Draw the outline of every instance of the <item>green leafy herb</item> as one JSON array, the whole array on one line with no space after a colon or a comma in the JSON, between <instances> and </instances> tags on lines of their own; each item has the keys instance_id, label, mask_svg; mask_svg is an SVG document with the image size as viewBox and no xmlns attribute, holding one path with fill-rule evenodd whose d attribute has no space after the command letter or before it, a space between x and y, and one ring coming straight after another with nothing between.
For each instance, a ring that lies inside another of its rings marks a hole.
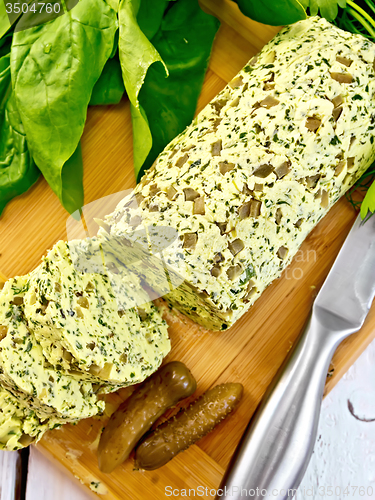
<instances>
[{"instance_id":1,"label":"green leafy herb","mask_svg":"<svg viewBox=\"0 0 375 500\"><path fill-rule=\"evenodd\" d=\"M6 33L8 34L4 35L2 39L0 39L0 58L6 55L10 54L12 38L12 33Z\"/></svg>"},{"instance_id":2,"label":"green leafy herb","mask_svg":"<svg viewBox=\"0 0 375 500\"><path fill-rule=\"evenodd\" d=\"M316 16L320 12L321 16L326 18L329 21L333 21L338 14L338 7L345 8L346 4L346 0L299 0L305 9L309 8L309 12L311 16Z\"/></svg>"},{"instance_id":3,"label":"green leafy herb","mask_svg":"<svg viewBox=\"0 0 375 500\"><path fill-rule=\"evenodd\" d=\"M119 103L125 91L122 75L121 65L120 65L118 53L114 57L108 60L99 79L96 83L93 90L89 105L110 105Z\"/></svg>"},{"instance_id":4,"label":"green leafy herb","mask_svg":"<svg viewBox=\"0 0 375 500\"><path fill-rule=\"evenodd\" d=\"M117 13L119 8L119 0L105 0L108 5Z\"/></svg>"},{"instance_id":5,"label":"green leafy herb","mask_svg":"<svg viewBox=\"0 0 375 500\"><path fill-rule=\"evenodd\" d=\"M256 21L266 24L278 26L286 24L290 24L306 18L306 13L303 7L303 5L307 0L302 1L294 0L234 0L238 5L241 11L247 16Z\"/></svg>"},{"instance_id":6,"label":"green leafy herb","mask_svg":"<svg viewBox=\"0 0 375 500\"><path fill-rule=\"evenodd\" d=\"M147 38L150 40L156 35L160 27L166 10L169 4L169 0L159 0L155 2L155 0L142 0L140 8L137 15L137 21L140 28Z\"/></svg>"},{"instance_id":7,"label":"green leafy herb","mask_svg":"<svg viewBox=\"0 0 375 500\"><path fill-rule=\"evenodd\" d=\"M133 128L134 158L134 163L135 173L139 172L151 149L152 145L152 138L146 114L139 104L138 96L144 82L147 72L151 65L156 62L160 62L164 64L159 54L155 48L150 42L139 26L137 20L141 0L121 0L119 7L119 51L125 88L131 104L131 108Z\"/></svg>"},{"instance_id":8,"label":"green leafy herb","mask_svg":"<svg viewBox=\"0 0 375 500\"><path fill-rule=\"evenodd\" d=\"M361 215L363 219L367 216L370 210L372 213L371 207L375 205L375 197L374 188L370 190L375 180L375 165L373 164L361 177L348 191L346 194L346 197L350 203L356 210L361 209ZM356 196L357 191L361 196Z\"/></svg>"},{"instance_id":9,"label":"green leafy herb","mask_svg":"<svg viewBox=\"0 0 375 500\"><path fill-rule=\"evenodd\" d=\"M39 0L27 0L22 2L19 9L16 9L17 5L15 2L9 16L11 25L15 25L15 32L24 30L45 24L55 19L60 16L64 15L64 13L74 7L78 2L78 0L65 0L65 3L60 2L60 0L50 0L48 6L43 7ZM28 8L24 8L26 4L30 4ZM5 0L8 6L8 0Z\"/></svg>"},{"instance_id":10,"label":"green leafy herb","mask_svg":"<svg viewBox=\"0 0 375 500\"><path fill-rule=\"evenodd\" d=\"M365 9L355 3L351 0L347 0L347 7L340 12L335 21L335 24L341 28L356 34L361 34L375 42L375 22L374 18L375 10L375 4L370 0L364 0Z\"/></svg>"},{"instance_id":11,"label":"green leafy herb","mask_svg":"<svg viewBox=\"0 0 375 500\"><path fill-rule=\"evenodd\" d=\"M255 276L256 273L252 264L250 264L245 270L245 278L240 280L240 285L242 286L249 282L250 279Z\"/></svg>"},{"instance_id":12,"label":"green leafy herb","mask_svg":"<svg viewBox=\"0 0 375 500\"><path fill-rule=\"evenodd\" d=\"M181 132L193 119L198 98L201 90L211 51L213 41L219 26L218 20L202 11L197 0L179 0L171 4L163 18L159 29L151 41L159 53L168 68L169 75L166 79L162 65L154 65L150 67L139 95L139 101L147 117L153 140L151 151L143 164L143 168L136 172L139 178L144 170L150 167L157 156L169 142Z\"/></svg>"},{"instance_id":13,"label":"green leafy herb","mask_svg":"<svg viewBox=\"0 0 375 500\"><path fill-rule=\"evenodd\" d=\"M0 167L0 216L9 201L16 196L25 192L34 184L39 177L40 173L35 165L29 152L22 123L17 109L11 84L10 65L10 56L9 54L0 58Z\"/></svg>"},{"instance_id":14,"label":"green leafy herb","mask_svg":"<svg viewBox=\"0 0 375 500\"><path fill-rule=\"evenodd\" d=\"M11 86L10 63L10 56L9 52L0 58L0 109L2 109L6 101L11 90Z\"/></svg>"},{"instance_id":15,"label":"green leafy herb","mask_svg":"<svg viewBox=\"0 0 375 500\"><path fill-rule=\"evenodd\" d=\"M75 182L72 175L63 173L63 166L76 150L82 134L92 90L112 52L117 25L116 14L103 0L81 0L74 8L63 15L43 25L14 33L11 55L11 67L13 86L19 111L25 130L29 147L35 162L62 203L69 211L76 210L80 205L74 206L73 198L83 200L83 191L80 174ZM73 186L82 193L78 196L72 197L67 191Z\"/></svg>"},{"instance_id":16,"label":"green leafy herb","mask_svg":"<svg viewBox=\"0 0 375 500\"><path fill-rule=\"evenodd\" d=\"M0 3L0 40L10 28L10 23L6 10L5 1L2 0Z\"/></svg>"},{"instance_id":17,"label":"green leafy herb","mask_svg":"<svg viewBox=\"0 0 375 500\"><path fill-rule=\"evenodd\" d=\"M335 135L331 140L330 143L330 145L334 145L335 146L341 143L340 138L339 140L338 136Z\"/></svg>"},{"instance_id":18,"label":"green leafy herb","mask_svg":"<svg viewBox=\"0 0 375 500\"><path fill-rule=\"evenodd\" d=\"M27 292L29 288L29 284L28 282L22 287L20 287L12 286L12 290L13 290L15 295L19 295L19 294Z\"/></svg>"},{"instance_id":19,"label":"green leafy herb","mask_svg":"<svg viewBox=\"0 0 375 500\"><path fill-rule=\"evenodd\" d=\"M35 0L23 0L21 4L19 4L19 9L18 13L14 7L14 2L9 2L6 0L2 0L0 3L0 39L7 33L9 32L11 27L21 18L28 18L30 22L34 22L36 17L40 18L38 13L35 14L34 11L29 11L26 17L23 13L24 5L28 5L35 2ZM10 3L12 6L12 10L10 14L8 14L6 8ZM46 15L46 9L43 14ZM27 20L25 24L27 25ZM51 0L54 1L58 0Z\"/></svg>"},{"instance_id":20,"label":"green leafy herb","mask_svg":"<svg viewBox=\"0 0 375 500\"><path fill-rule=\"evenodd\" d=\"M372 182L371 186L369 188L361 205L361 207L360 211L362 219L365 219L368 214L368 212L372 212L371 213L375 212L375 182Z\"/></svg>"},{"instance_id":21,"label":"green leafy herb","mask_svg":"<svg viewBox=\"0 0 375 500\"><path fill-rule=\"evenodd\" d=\"M79 143L74 153L65 163L62 169L61 178L62 176L62 185L64 188L62 191L62 204L69 213L73 214L76 210L84 205L83 180L83 162L82 157L81 144Z\"/></svg>"}]
</instances>

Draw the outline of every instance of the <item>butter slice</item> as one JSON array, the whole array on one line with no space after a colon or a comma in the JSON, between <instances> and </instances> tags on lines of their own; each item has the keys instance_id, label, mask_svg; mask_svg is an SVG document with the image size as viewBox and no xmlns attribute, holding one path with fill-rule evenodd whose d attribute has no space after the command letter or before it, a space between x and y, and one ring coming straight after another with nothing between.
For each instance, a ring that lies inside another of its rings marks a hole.
<instances>
[{"instance_id":1,"label":"butter slice","mask_svg":"<svg viewBox=\"0 0 375 500\"><path fill-rule=\"evenodd\" d=\"M1 327L0 354L0 381L3 387L10 391L17 400L33 409L39 418L57 417L62 420L72 422L99 414L104 410L104 401L98 401L95 388L90 382L78 380L53 367L45 358L41 347L27 323L25 319L23 300L28 287L28 275L8 280L0 294L0 323Z\"/></svg>"},{"instance_id":2,"label":"butter slice","mask_svg":"<svg viewBox=\"0 0 375 500\"><path fill-rule=\"evenodd\" d=\"M66 371L94 383L103 384L103 393L142 381L157 369L170 349L170 343L167 331L167 325L151 302L138 303L148 299L146 294L140 296L142 290L138 278L126 272L114 258L109 262L109 255L102 261L101 247L95 239L85 241L59 242L50 250L40 266L30 274L24 305L26 317L38 341L42 347L44 355L53 366L60 366Z\"/></svg>"},{"instance_id":3,"label":"butter slice","mask_svg":"<svg viewBox=\"0 0 375 500\"><path fill-rule=\"evenodd\" d=\"M46 431L59 427L64 422L55 418L42 419L38 418L35 412L26 405L17 400L11 393L2 387L0 387L0 450L12 451L20 449L25 447L32 443L38 442Z\"/></svg>"}]
</instances>

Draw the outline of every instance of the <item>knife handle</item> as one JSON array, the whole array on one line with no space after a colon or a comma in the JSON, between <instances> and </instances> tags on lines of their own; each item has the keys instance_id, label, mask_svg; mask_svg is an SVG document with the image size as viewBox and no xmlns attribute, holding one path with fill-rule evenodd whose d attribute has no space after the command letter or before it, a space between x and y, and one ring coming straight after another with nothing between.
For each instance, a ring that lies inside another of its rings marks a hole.
<instances>
[{"instance_id":1,"label":"knife handle","mask_svg":"<svg viewBox=\"0 0 375 500\"><path fill-rule=\"evenodd\" d=\"M334 352L341 339L331 331L323 327L313 314L299 340L291 351L273 380L263 399L254 414L234 454L221 484L217 498L230 498L234 500L242 498L264 498L272 493L272 499L285 499L294 496L290 490L298 488L308 465L315 442L323 393L328 369Z\"/></svg>"}]
</instances>

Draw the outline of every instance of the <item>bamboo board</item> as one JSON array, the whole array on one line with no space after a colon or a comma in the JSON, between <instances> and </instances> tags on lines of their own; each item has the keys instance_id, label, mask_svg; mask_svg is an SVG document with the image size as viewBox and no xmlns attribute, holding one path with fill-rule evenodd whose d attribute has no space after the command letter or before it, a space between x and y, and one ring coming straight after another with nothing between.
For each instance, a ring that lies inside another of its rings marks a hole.
<instances>
[{"instance_id":1,"label":"bamboo board","mask_svg":"<svg viewBox=\"0 0 375 500\"><path fill-rule=\"evenodd\" d=\"M172 350L168 358L184 361L198 380L198 390L194 398L212 386L226 381L240 382L245 386L244 398L238 410L209 435L161 469L153 472L133 471L133 462L129 460L111 475L102 474L97 468L96 449L101 428L106 418L89 420L48 433L38 445L39 449L67 469L87 487L100 483L97 492L105 500L135 499L164 499L167 486L179 489L218 488L224 471L249 419L278 368L298 336L311 308L312 302L327 274L356 216L355 210L343 199L337 203L306 240L293 262L279 279L270 286L247 314L230 329L220 333L207 331L178 314L165 309L165 316L170 325ZM1 244L0 251L0 270L6 277L27 273L38 264L41 257L56 241L67 237L67 216L43 179L27 193L8 204L0 223ZM90 109L82 142L85 170L84 178L86 203L116 192L135 186L132 161L132 136L128 101L124 100L116 107L99 107ZM251 57L277 32L277 28L267 27L251 21L240 14L236 5L228 0L202 0L204 7L218 16L222 21L198 107L198 111L211 100ZM330 390L375 336L375 308L373 308L362 330L342 343L335 355L326 387L326 393ZM129 394L130 388L108 397L108 414ZM213 498L208 491L206 498Z\"/></svg>"}]
</instances>

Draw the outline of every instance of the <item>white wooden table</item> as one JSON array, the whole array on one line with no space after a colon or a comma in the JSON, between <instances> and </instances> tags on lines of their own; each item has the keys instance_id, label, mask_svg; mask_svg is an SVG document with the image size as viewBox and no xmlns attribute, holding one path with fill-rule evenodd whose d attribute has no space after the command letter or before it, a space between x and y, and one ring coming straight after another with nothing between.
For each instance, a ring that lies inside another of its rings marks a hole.
<instances>
[{"instance_id":1,"label":"white wooden table","mask_svg":"<svg viewBox=\"0 0 375 500\"><path fill-rule=\"evenodd\" d=\"M326 398L323 403L317 441L312 459L303 481L296 496L297 500L375 500L375 342L373 342ZM36 450L31 446L26 496L26 500L87 500L92 497L72 478L58 469ZM11 472L18 454L7 452L0 452L0 500L14 500L14 485ZM352 404L351 410L358 417L366 421L361 421L354 417L349 409L348 400Z\"/></svg>"}]
</instances>

